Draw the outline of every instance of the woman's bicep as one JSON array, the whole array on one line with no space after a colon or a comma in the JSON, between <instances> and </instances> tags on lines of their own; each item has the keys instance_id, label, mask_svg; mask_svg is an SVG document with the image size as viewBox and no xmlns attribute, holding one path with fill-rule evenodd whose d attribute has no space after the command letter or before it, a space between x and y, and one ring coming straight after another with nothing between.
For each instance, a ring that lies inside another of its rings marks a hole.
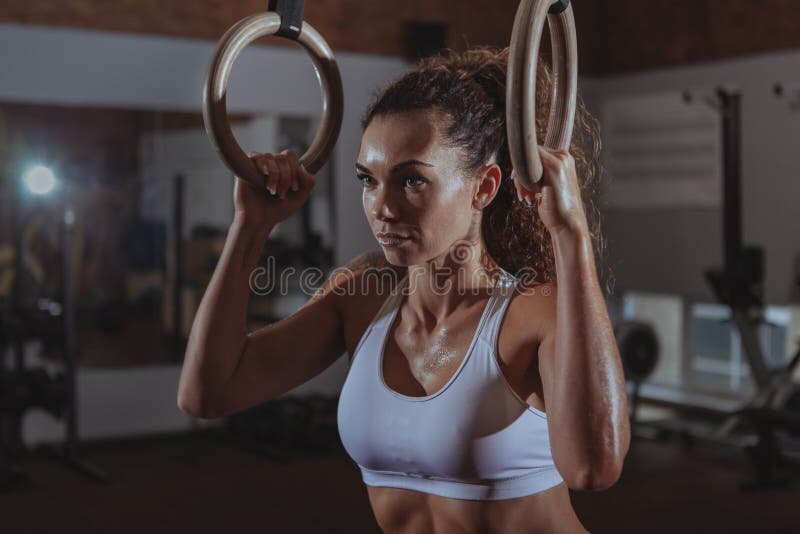
<instances>
[{"instance_id":1,"label":"woman's bicep","mask_svg":"<svg viewBox=\"0 0 800 534\"><path fill-rule=\"evenodd\" d=\"M214 405L217 418L236 412L277 397L315 377L330 366L346 351L344 310L346 300L367 268L380 266L383 259L382 252L369 251L355 256L342 268L335 270L318 291L299 309L290 316L248 334L238 365Z\"/></svg>"},{"instance_id":2,"label":"woman's bicep","mask_svg":"<svg viewBox=\"0 0 800 534\"><path fill-rule=\"evenodd\" d=\"M336 294L330 293L313 298L290 316L248 334L246 342L237 366L223 389L221 397L214 402L216 417L225 416L278 397L313 378L333 364L345 351L344 329L336 302Z\"/></svg>"}]
</instances>

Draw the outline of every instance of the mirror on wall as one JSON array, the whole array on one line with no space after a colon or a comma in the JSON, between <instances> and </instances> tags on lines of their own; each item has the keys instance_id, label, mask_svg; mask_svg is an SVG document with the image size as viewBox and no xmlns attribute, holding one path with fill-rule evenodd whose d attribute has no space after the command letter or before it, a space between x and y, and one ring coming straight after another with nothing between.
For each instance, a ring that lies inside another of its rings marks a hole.
<instances>
[{"instance_id":1,"label":"mirror on wall","mask_svg":"<svg viewBox=\"0 0 800 534\"><path fill-rule=\"evenodd\" d=\"M56 359L63 357L62 321L66 261L71 263L76 298L78 362L79 366L120 367L180 361L195 312L221 252L233 212L233 178L210 145L200 112L0 102L0 302L6 314L37 323L37 338L45 333L41 356ZM276 277L282 269L315 267L324 271L331 269L335 235L335 210L329 164L318 172L315 189L302 209L276 227L265 244L263 258L273 257ZM290 147L301 155L310 143L316 129L315 118L241 113L230 115L234 133L245 151L274 152ZM249 319L253 327L287 316L307 296L291 285L287 290L261 291L250 299ZM65 248L65 215L71 218L71 247Z\"/></svg>"}]
</instances>

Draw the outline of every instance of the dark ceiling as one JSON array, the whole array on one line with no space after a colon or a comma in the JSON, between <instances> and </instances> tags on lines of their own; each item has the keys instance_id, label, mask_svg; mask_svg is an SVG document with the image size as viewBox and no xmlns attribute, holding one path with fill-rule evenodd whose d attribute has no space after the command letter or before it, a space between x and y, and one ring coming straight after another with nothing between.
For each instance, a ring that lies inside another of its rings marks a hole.
<instances>
[{"instance_id":1,"label":"dark ceiling","mask_svg":"<svg viewBox=\"0 0 800 534\"><path fill-rule=\"evenodd\" d=\"M800 0L572 0L579 33L580 73L598 76L800 47ZM306 18L326 39L334 50L401 56L405 53L403 28L405 21L444 21L448 29L447 46L457 49L480 44L500 46L507 45L518 0L469 1L465 0L306 0ZM243 0L223 2L215 0L118 0L111 2L100 0L28 0L0 3L0 21L212 39L216 39L237 20L266 8L267 0Z\"/></svg>"}]
</instances>

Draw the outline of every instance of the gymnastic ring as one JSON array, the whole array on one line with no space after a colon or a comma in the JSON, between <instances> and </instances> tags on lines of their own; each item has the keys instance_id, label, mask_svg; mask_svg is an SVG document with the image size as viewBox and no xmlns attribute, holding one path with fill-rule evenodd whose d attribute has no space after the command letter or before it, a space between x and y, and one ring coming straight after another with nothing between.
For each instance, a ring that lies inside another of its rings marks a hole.
<instances>
[{"instance_id":1,"label":"gymnastic ring","mask_svg":"<svg viewBox=\"0 0 800 534\"><path fill-rule=\"evenodd\" d=\"M236 23L222 36L215 49L208 67L203 93L203 114L206 131L214 147L222 160L235 175L260 188L264 187L264 176L244 152L233 135L227 115L226 96L228 80L235 60L246 46L262 36L275 34L281 26L281 16L274 12L266 12L245 18ZM305 21L297 40L312 58L317 76L322 88L323 106L321 122L312 143L299 160L310 174L314 174L324 165L337 141L342 122L343 108L343 94L341 76L331 49L318 32Z\"/></svg>"},{"instance_id":2,"label":"gymnastic ring","mask_svg":"<svg viewBox=\"0 0 800 534\"><path fill-rule=\"evenodd\" d=\"M514 172L522 185L530 191L541 178L543 172L538 150L536 131L536 74L539 45L545 21L549 24L551 38L553 78L550 111L544 146L555 149L567 150L570 145L576 106L577 84L577 48L575 23L572 7L568 0L522 0L519 5L512 30L506 84L506 113L508 144Z\"/></svg>"}]
</instances>

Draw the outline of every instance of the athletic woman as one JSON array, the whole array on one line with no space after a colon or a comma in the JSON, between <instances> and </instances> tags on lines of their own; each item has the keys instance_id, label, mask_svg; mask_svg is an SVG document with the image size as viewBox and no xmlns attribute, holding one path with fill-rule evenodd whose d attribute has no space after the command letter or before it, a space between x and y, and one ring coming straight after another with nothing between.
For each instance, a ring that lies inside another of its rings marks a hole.
<instances>
[{"instance_id":1,"label":"athletic woman","mask_svg":"<svg viewBox=\"0 0 800 534\"><path fill-rule=\"evenodd\" d=\"M249 333L244 325L250 278L269 231L304 204L315 181L289 150L276 155L251 153L250 157L265 174L265 192L235 179L235 216L220 260L193 322L177 398L181 410L198 417L222 417L277 397L321 373L347 351L350 368L339 399L338 422L343 445L360 469L378 525L386 532L409 533L563 533L586 532L572 508L568 490L607 489L619 479L630 439L622 368L595 265L595 250L602 252L597 213L591 198L595 190L599 144L596 125L579 99L573 142L568 152L539 148L545 174L533 192L522 188L512 171L505 132L505 79L508 51L483 48L429 58L384 89L366 111L356 168L366 219L382 250L361 254L329 277L322 289L292 316ZM543 65L537 77L538 130L542 139L552 79Z\"/></svg>"}]
</instances>

